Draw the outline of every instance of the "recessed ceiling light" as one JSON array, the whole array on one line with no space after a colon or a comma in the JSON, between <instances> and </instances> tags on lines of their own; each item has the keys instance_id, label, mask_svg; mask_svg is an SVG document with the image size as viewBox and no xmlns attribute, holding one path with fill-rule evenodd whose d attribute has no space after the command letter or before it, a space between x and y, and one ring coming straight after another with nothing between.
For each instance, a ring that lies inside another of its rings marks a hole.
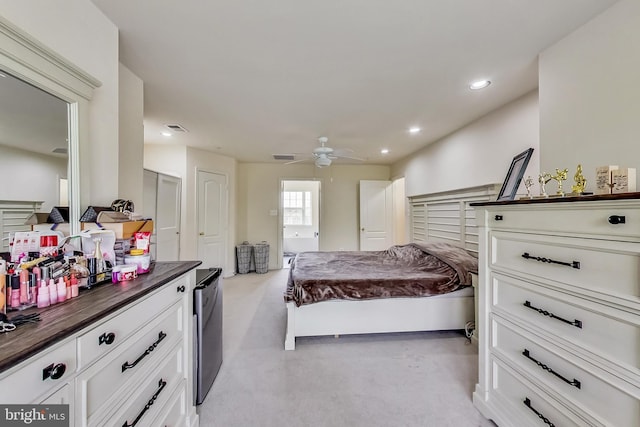
<instances>
[{"instance_id":1,"label":"recessed ceiling light","mask_svg":"<svg viewBox=\"0 0 640 427\"><path fill-rule=\"evenodd\" d=\"M412 127L407 131L412 134L416 134L420 132L422 129L419 127Z\"/></svg>"},{"instance_id":2,"label":"recessed ceiling light","mask_svg":"<svg viewBox=\"0 0 640 427\"><path fill-rule=\"evenodd\" d=\"M381 154L388 154L389 152L389 150L387 149L381 149Z\"/></svg>"},{"instance_id":3,"label":"recessed ceiling light","mask_svg":"<svg viewBox=\"0 0 640 427\"><path fill-rule=\"evenodd\" d=\"M491 83L491 81L487 80L477 80L479 81L472 82L468 87L472 90L477 90L482 89L488 87Z\"/></svg>"},{"instance_id":4,"label":"recessed ceiling light","mask_svg":"<svg viewBox=\"0 0 640 427\"><path fill-rule=\"evenodd\" d=\"M169 137L173 135L169 132L165 131L160 133L162 134L162 135L166 137Z\"/></svg>"}]
</instances>

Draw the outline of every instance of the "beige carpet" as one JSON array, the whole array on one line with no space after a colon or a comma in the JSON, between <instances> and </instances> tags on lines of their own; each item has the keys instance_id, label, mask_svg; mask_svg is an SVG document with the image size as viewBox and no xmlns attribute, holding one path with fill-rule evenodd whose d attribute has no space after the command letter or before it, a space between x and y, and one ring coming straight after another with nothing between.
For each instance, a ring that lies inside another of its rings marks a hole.
<instances>
[{"instance_id":1,"label":"beige carpet","mask_svg":"<svg viewBox=\"0 0 640 427\"><path fill-rule=\"evenodd\" d=\"M304 338L298 338L295 351L287 352L283 350L286 316L283 298L288 268L263 274L249 273L224 280L224 360L219 374L203 405L199 408L201 425L205 427L266 426L377 426L489 427L495 425L484 419L472 405L471 396L477 377L477 349L459 332L435 332Z\"/></svg>"}]
</instances>

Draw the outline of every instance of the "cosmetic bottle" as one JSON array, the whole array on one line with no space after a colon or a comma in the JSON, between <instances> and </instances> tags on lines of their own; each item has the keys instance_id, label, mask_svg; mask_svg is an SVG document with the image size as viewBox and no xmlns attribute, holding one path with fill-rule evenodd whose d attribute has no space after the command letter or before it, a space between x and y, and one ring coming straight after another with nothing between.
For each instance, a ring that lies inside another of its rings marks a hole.
<instances>
[{"instance_id":1,"label":"cosmetic bottle","mask_svg":"<svg viewBox=\"0 0 640 427\"><path fill-rule=\"evenodd\" d=\"M49 291L47 287L45 279L40 282L40 286L38 290L37 303L37 307L40 308L48 307L50 304L50 300Z\"/></svg>"},{"instance_id":2,"label":"cosmetic bottle","mask_svg":"<svg viewBox=\"0 0 640 427\"><path fill-rule=\"evenodd\" d=\"M20 296L19 300L20 304L28 304L29 300L28 296L29 286L29 271L24 269L19 271L20 289Z\"/></svg>"},{"instance_id":3,"label":"cosmetic bottle","mask_svg":"<svg viewBox=\"0 0 640 427\"><path fill-rule=\"evenodd\" d=\"M14 308L18 308L20 305L20 277L17 275L12 275L11 278L11 307Z\"/></svg>"},{"instance_id":4,"label":"cosmetic bottle","mask_svg":"<svg viewBox=\"0 0 640 427\"><path fill-rule=\"evenodd\" d=\"M48 289L49 291L49 296L51 305L56 304L58 301L57 286L54 280L55 279L49 279Z\"/></svg>"},{"instance_id":5,"label":"cosmetic bottle","mask_svg":"<svg viewBox=\"0 0 640 427\"><path fill-rule=\"evenodd\" d=\"M71 297L74 298L78 296L79 290L78 286L78 282L77 278L75 274L72 274L71 277L70 281L71 283Z\"/></svg>"},{"instance_id":6,"label":"cosmetic bottle","mask_svg":"<svg viewBox=\"0 0 640 427\"><path fill-rule=\"evenodd\" d=\"M102 239L100 238L96 238L95 240L94 238L95 245L95 249L94 256L96 260L96 274L102 273L102 272L106 271L106 266L101 247L101 243Z\"/></svg>"},{"instance_id":7,"label":"cosmetic bottle","mask_svg":"<svg viewBox=\"0 0 640 427\"><path fill-rule=\"evenodd\" d=\"M32 305L36 305L37 303L37 286L38 282L37 277L34 273L29 273L29 304Z\"/></svg>"},{"instance_id":8,"label":"cosmetic bottle","mask_svg":"<svg viewBox=\"0 0 640 427\"><path fill-rule=\"evenodd\" d=\"M41 280L48 284L50 276L50 268L47 266L44 266L40 267L41 276Z\"/></svg>"},{"instance_id":9,"label":"cosmetic bottle","mask_svg":"<svg viewBox=\"0 0 640 427\"><path fill-rule=\"evenodd\" d=\"M6 278L5 271L3 267L4 266L0 266L0 313L5 315L6 311Z\"/></svg>"},{"instance_id":10,"label":"cosmetic bottle","mask_svg":"<svg viewBox=\"0 0 640 427\"><path fill-rule=\"evenodd\" d=\"M58 278L57 287L58 302L62 302L66 300L66 285L62 277Z\"/></svg>"},{"instance_id":11,"label":"cosmetic bottle","mask_svg":"<svg viewBox=\"0 0 640 427\"><path fill-rule=\"evenodd\" d=\"M71 285L69 276L64 276L64 281L66 289L66 300L68 300L72 298L72 296Z\"/></svg>"}]
</instances>

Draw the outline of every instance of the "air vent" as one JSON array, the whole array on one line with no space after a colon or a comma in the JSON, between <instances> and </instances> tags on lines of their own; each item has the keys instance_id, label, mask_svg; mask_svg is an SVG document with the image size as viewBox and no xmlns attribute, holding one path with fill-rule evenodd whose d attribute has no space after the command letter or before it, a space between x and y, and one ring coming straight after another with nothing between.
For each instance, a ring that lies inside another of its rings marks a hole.
<instances>
[{"instance_id":1,"label":"air vent","mask_svg":"<svg viewBox=\"0 0 640 427\"><path fill-rule=\"evenodd\" d=\"M295 158L295 156L291 154L274 154L273 157L276 160L280 160L293 161Z\"/></svg>"},{"instance_id":2,"label":"air vent","mask_svg":"<svg viewBox=\"0 0 640 427\"><path fill-rule=\"evenodd\" d=\"M175 132L188 132L188 130L182 126L178 124L167 124L166 127L171 130Z\"/></svg>"},{"instance_id":3,"label":"air vent","mask_svg":"<svg viewBox=\"0 0 640 427\"><path fill-rule=\"evenodd\" d=\"M55 148L52 152L56 154L68 154L68 149L66 148Z\"/></svg>"}]
</instances>

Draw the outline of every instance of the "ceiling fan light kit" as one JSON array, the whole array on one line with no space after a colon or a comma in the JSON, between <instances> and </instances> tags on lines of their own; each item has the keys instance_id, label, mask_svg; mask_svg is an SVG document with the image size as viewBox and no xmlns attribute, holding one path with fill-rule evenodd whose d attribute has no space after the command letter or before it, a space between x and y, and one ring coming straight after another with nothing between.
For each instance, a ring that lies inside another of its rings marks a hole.
<instances>
[{"instance_id":1,"label":"ceiling fan light kit","mask_svg":"<svg viewBox=\"0 0 640 427\"><path fill-rule=\"evenodd\" d=\"M330 166L332 162L331 159L325 156L318 156L315 161L315 165L320 168Z\"/></svg>"}]
</instances>

